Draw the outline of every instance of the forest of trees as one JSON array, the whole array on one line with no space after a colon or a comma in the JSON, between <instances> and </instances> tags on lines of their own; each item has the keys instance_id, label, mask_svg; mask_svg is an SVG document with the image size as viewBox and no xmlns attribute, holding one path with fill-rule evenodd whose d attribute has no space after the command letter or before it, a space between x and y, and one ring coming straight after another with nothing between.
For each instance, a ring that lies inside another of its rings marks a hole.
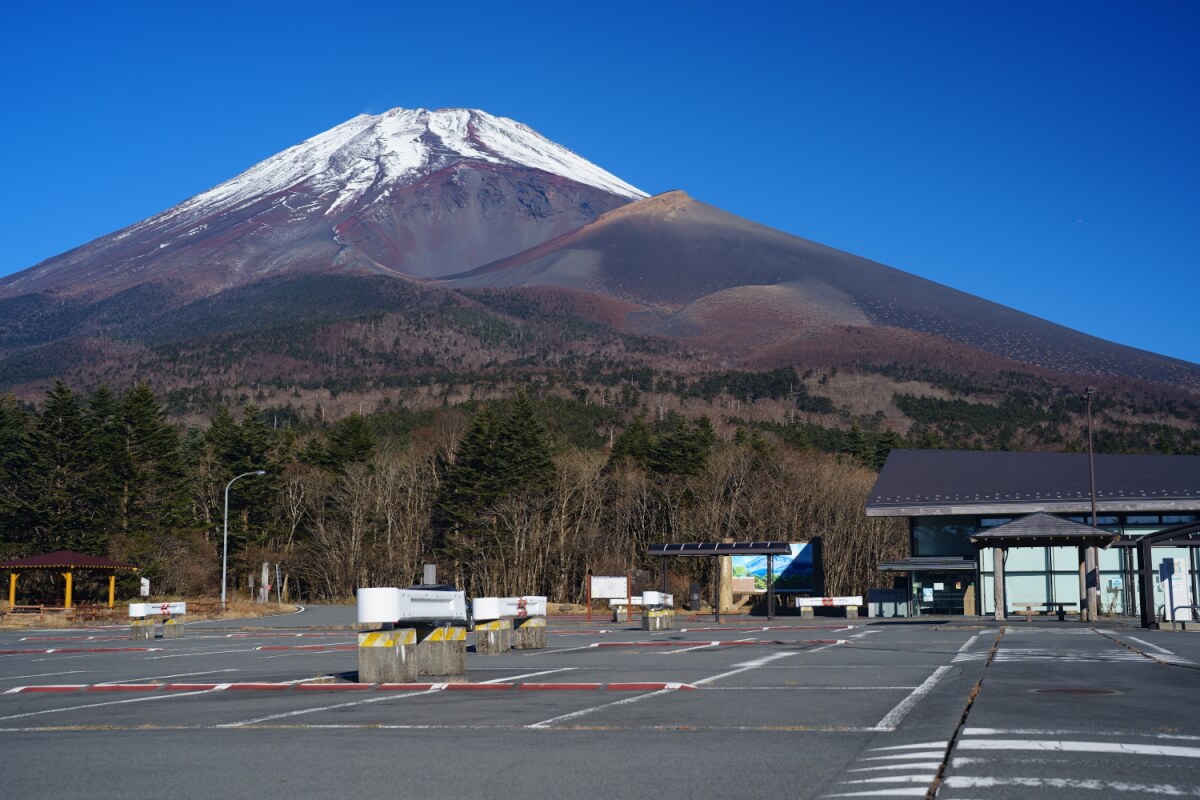
<instances>
[{"instance_id":1,"label":"forest of trees","mask_svg":"<svg viewBox=\"0 0 1200 800\"><path fill-rule=\"evenodd\" d=\"M323 424L250 407L217 410L207 427L184 429L170 421L152 389L143 383L118 394L103 386L84 396L59 382L36 408L0 396L0 558L70 549L137 563L158 594L196 596L218 592L225 487L233 476L262 468L268 474L237 481L229 495L230 573L235 591L245 591L246 578L263 562L280 563L291 598L346 599L361 585L406 585L420 579L422 563L436 562L443 577L475 595L533 593L564 602L581 600L584 576L660 567L645 560L646 545L662 541L773 540L823 539L827 592L858 593L883 581L874 565L906 554L906 533L901 521L866 518L862 510L882 457L903 440L894 434L853 429L836 441L798 425L782 431L746 426L720 438L709 419L667 413L650 420L634 408L623 416L576 401L517 393L506 400L420 412L393 409ZM789 376L775 375L746 393L785 391ZM677 591L701 573L709 564L679 565ZM21 591L52 595L51 587L31 578Z\"/></svg>"}]
</instances>

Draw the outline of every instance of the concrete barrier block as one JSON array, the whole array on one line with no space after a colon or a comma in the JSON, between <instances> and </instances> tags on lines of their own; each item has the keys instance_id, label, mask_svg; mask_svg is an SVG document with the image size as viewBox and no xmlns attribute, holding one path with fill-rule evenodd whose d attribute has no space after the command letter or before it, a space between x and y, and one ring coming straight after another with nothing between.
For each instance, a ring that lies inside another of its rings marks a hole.
<instances>
[{"instance_id":1,"label":"concrete barrier block","mask_svg":"<svg viewBox=\"0 0 1200 800\"><path fill-rule=\"evenodd\" d=\"M544 649L546 645L546 617L536 616L513 621L513 636L512 640L513 648L521 650L530 649Z\"/></svg>"},{"instance_id":2,"label":"concrete barrier block","mask_svg":"<svg viewBox=\"0 0 1200 800\"><path fill-rule=\"evenodd\" d=\"M653 609L649 610L644 610L642 616L642 629L648 631L656 631L669 630L673 628L674 614L670 609Z\"/></svg>"},{"instance_id":3,"label":"concrete barrier block","mask_svg":"<svg viewBox=\"0 0 1200 800\"><path fill-rule=\"evenodd\" d=\"M478 655L500 655L506 653L512 648L513 632L512 623L508 620L495 620L482 623L477 623L474 630L475 638L475 650Z\"/></svg>"},{"instance_id":4,"label":"concrete barrier block","mask_svg":"<svg viewBox=\"0 0 1200 800\"><path fill-rule=\"evenodd\" d=\"M857 619L859 616L859 608L856 606L846 606L846 619Z\"/></svg>"},{"instance_id":5,"label":"concrete barrier block","mask_svg":"<svg viewBox=\"0 0 1200 800\"><path fill-rule=\"evenodd\" d=\"M394 630L363 633L358 634L358 681L362 683L405 683L414 681L418 677L416 653L417 635L414 629L398 629Z\"/></svg>"},{"instance_id":6,"label":"concrete barrier block","mask_svg":"<svg viewBox=\"0 0 1200 800\"><path fill-rule=\"evenodd\" d=\"M163 626L163 639L174 639L185 638L185 626L183 618L171 618L164 621Z\"/></svg>"},{"instance_id":7,"label":"concrete barrier block","mask_svg":"<svg viewBox=\"0 0 1200 800\"><path fill-rule=\"evenodd\" d=\"M814 609L810 606L801 607L801 619L814 619Z\"/></svg>"},{"instance_id":8,"label":"concrete barrier block","mask_svg":"<svg viewBox=\"0 0 1200 800\"><path fill-rule=\"evenodd\" d=\"M627 622L629 619L628 609L624 607L614 607L613 612L612 621L620 623Z\"/></svg>"},{"instance_id":9,"label":"concrete barrier block","mask_svg":"<svg viewBox=\"0 0 1200 800\"><path fill-rule=\"evenodd\" d=\"M136 619L131 622L131 640L153 640L155 637L155 623L153 618Z\"/></svg>"},{"instance_id":10,"label":"concrete barrier block","mask_svg":"<svg viewBox=\"0 0 1200 800\"><path fill-rule=\"evenodd\" d=\"M466 671L466 628L461 626L439 626L437 627L417 627L415 652L417 665L418 676L455 677L464 676Z\"/></svg>"}]
</instances>

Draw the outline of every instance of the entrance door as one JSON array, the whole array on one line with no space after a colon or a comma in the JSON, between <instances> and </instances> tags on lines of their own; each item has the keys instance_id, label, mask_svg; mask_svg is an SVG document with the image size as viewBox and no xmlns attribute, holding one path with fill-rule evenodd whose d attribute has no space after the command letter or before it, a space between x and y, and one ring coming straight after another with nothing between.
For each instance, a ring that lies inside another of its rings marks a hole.
<instances>
[{"instance_id":1,"label":"entrance door","mask_svg":"<svg viewBox=\"0 0 1200 800\"><path fill-rule=\"evenodd\" d=\"M918 571L913 573L912 590L912 600L918 616L925 615L963 615L969 605L969 613L975 613L975 598L974 576L970 573L956 572Z\"/></svg>"}]
</instances>

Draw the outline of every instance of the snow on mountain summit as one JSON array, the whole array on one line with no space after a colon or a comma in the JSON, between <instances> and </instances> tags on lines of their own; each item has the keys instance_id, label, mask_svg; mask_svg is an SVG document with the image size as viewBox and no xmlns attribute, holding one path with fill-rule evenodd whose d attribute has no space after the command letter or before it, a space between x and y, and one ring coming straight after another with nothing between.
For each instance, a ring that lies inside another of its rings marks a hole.
<instances>
[{"instance_id":1,"label":"snow on mountain summit","mask_svg":"<svg viewBox=\"0 0 1200 800\"><path fill-rule=\"evenodd\" d=\"M348 206L372 189L381 190L392 184L408 185L458 162L473 161L538 169L630 199L646 198L647 194L514 120L470 109L411 110L396 108L378 115L362 114L267 159L234 178L183 203L177 210L185 214L232 206L305 183L306 195L314 192L328 215Z\"/></svg>"}]
</instances>

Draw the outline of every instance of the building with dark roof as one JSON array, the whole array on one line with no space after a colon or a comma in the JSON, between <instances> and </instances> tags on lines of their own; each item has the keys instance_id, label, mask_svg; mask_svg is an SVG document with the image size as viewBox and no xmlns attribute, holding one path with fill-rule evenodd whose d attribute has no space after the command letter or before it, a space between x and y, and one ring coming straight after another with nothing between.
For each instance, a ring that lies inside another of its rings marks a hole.
<instances>
[{"instance_id":1,"label":"building with dark roof","mask_svg":"<svg viewBox=\"0 0 1200 800\"><path fill-rule=\"evenodd\" d=\"M907 517L910 533L910 559L880 565L880 569L906 573L913 613L994 613L994 572L988 549L1000 540L985 534L1029 515L1047 514L1090 527L1092 502L1087 454L926 450L892 450L866 503L867 516ZM1100 551L1100 603L1103 611L1135 615L1139 614L1133 548L1140 537L1176 525L1200 522L1200 456L1128 455L1095 455L1097 528L1116 535L1115 544ZM1002 547L1007 603L1079 602L1079 550L1049 535L1056 526L1042 519L1024 527L1045 531L1045 545L1027 531L1019 538L1008 538L1019 545ZM1198 597L1196 547L1154 548L1154 558L1184 558L1188 566L1192 598Z\"/></svg>"}]
</instances>

